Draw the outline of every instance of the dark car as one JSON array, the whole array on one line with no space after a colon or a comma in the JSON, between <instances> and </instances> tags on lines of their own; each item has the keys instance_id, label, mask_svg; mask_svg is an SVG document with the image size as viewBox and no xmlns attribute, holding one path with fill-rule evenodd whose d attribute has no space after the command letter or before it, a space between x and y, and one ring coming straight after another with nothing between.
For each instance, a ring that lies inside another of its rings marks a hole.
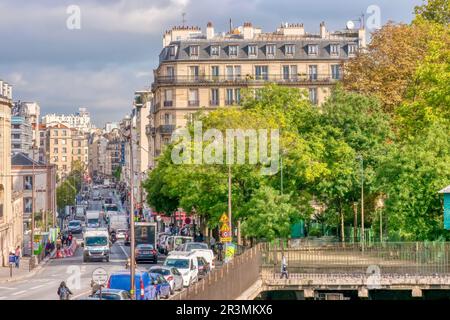
<instances>
[{"instance_id":1,"label":"dark car","mask_svg":"<svg viewBox=\"0 0 450 320\"><path fill-rule=\"evenodd\" d=\"M150 261L156 264L157 262L158 257L158 253L152 244L140 244L136 246L135 254L135 258L136 262L145 261Z\"/></svg>"},{"instance_id":2,"label":"dark car","mask_svg":"<svg viewBox=\"0 0 450 320\"><path fill-rule=\"evenodd\" d=\"M200 278L205 277L210 271L210 266L206 259L202 257L197 257L198 265L198 274Z\"/></svg>"},{"instance_id":3,"label":"dark car","mask_svg":"<svg viewBox=\"0 0 450 320\"><path fill-rule=\"evenodd\" d=\"M156 299L163 298L169 298L171 293L171 287L169 283L161 274L157 273L149 273L149 275L153 284L154 284L156 289L157 297Z\"/></svg>"},{"instance_id":4,"label":"dark car","mask_svg":"<svg viewBox=\"0 0 450 320\"><path fill-rule=\"evenodd\" d=\"M80 221L78 220L73 220L69 222L67 230L73 234L77 234L82 233L82 225Z\"/></svg>"}]
</instances>

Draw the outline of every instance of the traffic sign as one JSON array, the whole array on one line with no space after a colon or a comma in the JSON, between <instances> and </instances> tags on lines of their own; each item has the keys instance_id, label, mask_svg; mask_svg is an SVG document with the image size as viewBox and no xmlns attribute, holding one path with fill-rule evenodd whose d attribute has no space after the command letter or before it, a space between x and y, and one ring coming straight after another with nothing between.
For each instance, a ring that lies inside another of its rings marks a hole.
<instances>
[{"instance_id":1,"label":"traffic sign","mask_svg":"<svg viewBox=\"0 0 450 320\"><path fill-rule=\"evenodd\" d=\"M230 231L230 228L228 224L223 224L220 229L221 232L226 231Z\"/></svg>"},{"instance_id":2,"label":"traffic sign","mask_svg":"<svg viewBox=\"0 0 450 320\"><path fill-rule=\"evenodd\" d=\"M108 275L105 269L103 268L98 268L94 270L92 274L92 280L99 285L105 285L107 281L108 277Z\"/></svg>"},{"instance_id":3,"label":"traffic sign","mask_svg":"<svg viewBox=\"0 0 450 320\"><path fill-rule=\"evenodd\" d=\"M221 217L219 221L223 224L228 224L229 220L227 215L224 213Z\"/></svg>"}]
</instances>

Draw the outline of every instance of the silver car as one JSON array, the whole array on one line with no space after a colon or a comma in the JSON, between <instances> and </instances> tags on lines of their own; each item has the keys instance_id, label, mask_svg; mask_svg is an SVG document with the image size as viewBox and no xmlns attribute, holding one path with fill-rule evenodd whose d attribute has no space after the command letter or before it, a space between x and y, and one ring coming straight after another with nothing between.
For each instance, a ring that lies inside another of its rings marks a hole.
<instances>
[{"instance_id":1,"label":"silver car","mask_svg":"<svg viewBox=\"0 0 450 320\"><path fill-rule=\"evenodd\" d=\"M181 274L178 270L178 269L174 267L158 266L154 266L149 269L150 274L151 273L157 273L162 275L170 285L171 290L171 294L173 294L175 290L176 291L184 289L183 288L183 279Z\"/></svg>"}]
</instances>

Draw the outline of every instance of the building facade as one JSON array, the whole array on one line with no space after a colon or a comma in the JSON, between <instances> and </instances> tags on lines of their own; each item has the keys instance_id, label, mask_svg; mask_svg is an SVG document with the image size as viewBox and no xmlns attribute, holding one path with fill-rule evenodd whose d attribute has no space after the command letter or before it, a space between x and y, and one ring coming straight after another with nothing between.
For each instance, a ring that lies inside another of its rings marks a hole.
<instances>
[{"instance_id":1,"label":"building facade","mask_svg":"<svg viewBox=\"0 0 450 320\"><path fill-rule=\"evenodd\" d=\"M46 143L46 156L48 164L54 164L56 167L56 171L59 179L63 179L71 172L72 168L72 136L70 128L62 124L58 124L53 126L47 126Z\"/></svg>"},{"instance_id":2,"label":"building facade","mask_svg":"<svg viewBox=\"0 0 450 320\"><path fill-rule=\"evenodd\" d=\"M88 160L89 155L88 134L82 132L75 129L71 129L72 137L72 161L76 162L74 161L80 162L87 168L89 164L89 158Z\"/></svg>"},{"instance_id":3,"label":"building facade","mask_svg":"<svg viewBox=\"0 0 450 320\"><path fill-rule=\"evenodd\" d=\"M26 116L16 115L11 116L11 151L13 154L18 153L24 153L29 156L33 156L32 148L33 142L33 131L31 123L28 120Z\"/></svg>"},{"instance_id":4,"label":"building facade","mask_svg":"<svg viewBox=\"0 0 450 320\"><path fill-rule=\"evenodd\" d=\"M42 117L42 123L48 126L53 126L59 124L61 124L71 128L73 128L85 133L89 133L93 127L91 120L90 115L86 108L79 108L79 111L77 113L68 115L48 114Z\"/></svg>"},{"instance_id":5,"label":"building facade","mask_svg":"<svg viewBox=\"0 0 450 320\"><path fill-rule=\"evenodd\" d=\"M268 83L273 83L303 89L313 104L321 104L330 93L331 89L342 76L342 65L366 45L365 29L328 32L324 23L320 23L320 32L316 34L306 33L303 24L283 24L274 32L264 32L247 22L243 26L226 33L215 33L212 23L208 23L205 34L197 27L174 27L163 35L163 48L159 57L159 64L154 73L152 88L153 99L147 132L152 150L150 162L161 153L162 146L170 142L171 133L178 127L184 127L192 114L200 109L208 111L221 107L239 105L243 89L249 89L257 95L258 90Z\"/></svg>"},{"instance_id":6,"label":"building facade","mask_svg":"<svg viewBox=\"0 0 450 320\"><path fill-rule=\"evenodd\" d=\"M57 210L56 203L56 165L49 165L35 161L24 153L17 153L12 158L12 182L14 192L20 192L23 196L23 221L25 230L29 230L31 225L31 216L32 212L39 213L47 224L53 224ZM33 186L34 182L34 199L35 208L33 208Z\"/></svg>"},{"instance_id":7,"label":"building facade","mask_svg":"<svg viewBox=\"0 0 450 320\"><path fill-rule=\"evenodd\" d=\"M8 257L10 250L12 250L18 245L22 245L22 233L18 233L22 223L19 218L14 215L21 214L13 210L13 204L11 170L11 119L12 97L12 86L0 79L0 264L5 267L8 263ZM16 201L14 197L14 203Z\"/></svg>"}]
</instances>

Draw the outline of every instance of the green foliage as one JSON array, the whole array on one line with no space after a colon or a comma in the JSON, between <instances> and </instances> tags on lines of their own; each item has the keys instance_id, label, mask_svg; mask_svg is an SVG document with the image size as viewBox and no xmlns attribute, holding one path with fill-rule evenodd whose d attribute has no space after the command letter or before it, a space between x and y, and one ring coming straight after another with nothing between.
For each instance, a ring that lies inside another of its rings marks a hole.
<instances>
[{"instance_id":1,"label":"green foliage","mask_svg":"<svg viewBox=\"0 0 450 320\"><path fill-rule=\"evenodd\" d=\"M417 18L438 23L444 25L448 25L450 22L450 0L428 0L427 3L421 6L416 6L415 11Z\"/></svg>"}]
</instances>

